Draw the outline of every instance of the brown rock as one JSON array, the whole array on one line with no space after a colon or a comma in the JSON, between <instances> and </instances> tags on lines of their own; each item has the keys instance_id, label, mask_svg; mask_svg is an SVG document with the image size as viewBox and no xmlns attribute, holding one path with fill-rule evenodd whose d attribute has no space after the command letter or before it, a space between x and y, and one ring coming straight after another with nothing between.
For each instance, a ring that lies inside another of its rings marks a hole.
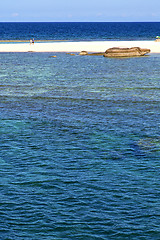
<instances>
[{"instance_id":1,"label":"brown rock","mask_svg":"<svg viewBox=\"0 0 160 240\"><path fill-rule=\"evenodd\" d=\"M96 56L103 56L104 54L104 52L97 52L95 53L91 53L87 55Z\"/></svg>"},{"instance_id":2,"label":"brown rock","mask_svg":"<svg viewBox=\"0 0 160 240\"><path fill-rule=\"evenodd\" d=\"M86 51L82 51L78 54L80 55L84 55L97 56L103 56L104 54L104 52L99 52L89 53Z\"/></svg>"},{"instance_id":3,"label":"brown rock","mask_svg":"<svg viewBox=\"0 0 160 240\"><path fill-rule=\"evenodd\" d=\"M105 51L104 56L105 57L129 57L142 56L150 52L150 49L143 49L138 47L126 48L120 48L114 47L116 48L110 48Z\"/></svg>"},{"instance_id":4,"label":"brown rock","mask_svg":"<svg viewBox=\"0 0 160 240\"><path fill-rule=\"evenodd\" d=\"M81 55L88 55L88 52L86 51L82 51L78 54Z\"/></svg>"}]
</instances>

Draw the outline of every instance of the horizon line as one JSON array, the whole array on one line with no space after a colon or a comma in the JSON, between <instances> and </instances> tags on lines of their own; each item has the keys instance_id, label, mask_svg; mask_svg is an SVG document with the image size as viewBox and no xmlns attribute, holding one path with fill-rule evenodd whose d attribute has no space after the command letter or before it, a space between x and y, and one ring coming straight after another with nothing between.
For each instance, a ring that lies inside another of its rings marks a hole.
<instances>
[{"instance_id":1,"label":"horizon line","mask_svg":"<svg viewBox=\"0 0 160 240\"><path fill-rule=\"evenodd\" d=\"M160 21L0 21L0 23L160 23Z\"/></svg>"}]
</instances>

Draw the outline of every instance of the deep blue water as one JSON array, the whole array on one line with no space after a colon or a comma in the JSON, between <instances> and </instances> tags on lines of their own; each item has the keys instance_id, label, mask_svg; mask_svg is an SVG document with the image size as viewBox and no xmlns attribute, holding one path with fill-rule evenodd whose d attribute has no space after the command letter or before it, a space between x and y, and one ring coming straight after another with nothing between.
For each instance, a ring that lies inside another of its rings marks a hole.
<instances>
[{"instance_id":1,"label":"deep blue water","mask_svg":"<svg viewBox=\"0 0 160 240\"><path fill-rule=\"evenodd\" d=\"M105 58L101 56L73 56L63 53L56 53L57 58L52 58L53 53L0 53L0 208L0 239L5 240L44 240L154 240L160 240L160 115L160 54L151 54L145 57L115 59ZM14 39L11 33L9 38Z\"/></svg>"},{"instance_id":2,"label":"deep blue water","mask_svg":"<svg viewBox=\"0 0 160 240\"><path fill-rule=\"evenodd\" d=\"M131 23L133 22L125 23L106 23L108 22L100 23L91 23L86 23L0 23L0 40L27 40L34 37L36 41L37 40L153 40L158 35L160 35L160 22L137 22Z\"/></svg>"}]
</instances>

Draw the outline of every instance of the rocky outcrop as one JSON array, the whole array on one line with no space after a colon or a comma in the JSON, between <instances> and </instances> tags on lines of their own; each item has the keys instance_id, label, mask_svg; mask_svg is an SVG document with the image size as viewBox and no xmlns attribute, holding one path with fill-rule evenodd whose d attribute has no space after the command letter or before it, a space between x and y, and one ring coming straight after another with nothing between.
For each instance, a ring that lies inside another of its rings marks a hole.
<instances>
[{"instance_id":1,"label":"rocky outcrop","mask_svg":"<svg viewBox=\"0 0 160 240\"><path fill-rule=\"evenodd\" d=\"M88 53L87 51L82 51L78 54L81 55L85 56L84 55L98 56L103 56L104 54L104 52Z\"/></svg>"},{"instance_id":2,"label":"rocky outcrop","mask_svg":"<svg viewBox=\"0 0 160 240\"><path fill-rule=\"evenodd\" d=\"M145 49L138 47L127 48L123 48L113 47L115 48L110 48L105 51L105 52L89 53L86 51L82 51L78 54L83 56L86 55L91 55L91 56L93 55L98 56L103 55L105 57L131 57L142 56L150 52L150 49Z\"/></svg>"},{"instance_id":3,"label":"rocky outcrop","mask_svg":"<svg viewBox=\"0 0 160 240\"><path fill-rule=\"evenodd\" d=\"M78 54L81 55L88 55L88 52L86 51L82 51Z\"/></svg>"},{"instance_id":4,"label":"rocky outcrop","mask_svg":"<svg viewBox=\"0 0 160 240\"><path fill-rule=\"evenodd\" d=\"M87 55L98 56L103 56L104 54L104 52L97 52L95 53L91 53Z\"/></svg>"},{"instance_id":5,"label":"rocky outcrop","mask_svg":"<svg viewBox=\"0 0 160 240\"><path fill-rule=\"evenodd\" d=\"M150 49L143 49L138 47L126 48L120 48L114 47L116 48L111 48L107 49L105 53L104 52L104 57L129 57L142 56L150 52Z\"/></svg>"},{"instance_id":6,"label":"rocky outcrop","mask_svg":"<svg viewBox=\"0 0 160 240\"><path fill-rule=\"evenodd\" d=\"M105 57L131 57L142 56L150 52L150 49L145 49L138 47L127 48L123 48L113 47L115 48L110 48L105 51L105 52L89 53L86 51L82 51L78 54L83 56L87 55L94 56L92 55L96 56L100 56L101 55Z\"/></svg>"}]
</instances>

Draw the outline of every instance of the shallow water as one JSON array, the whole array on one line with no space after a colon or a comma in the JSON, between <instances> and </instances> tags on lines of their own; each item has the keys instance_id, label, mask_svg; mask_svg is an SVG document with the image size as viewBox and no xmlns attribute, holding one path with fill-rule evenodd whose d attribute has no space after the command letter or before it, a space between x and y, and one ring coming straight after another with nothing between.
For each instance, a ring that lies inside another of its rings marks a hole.
<instances>
[{"instance_id":1,"label":"shallow water","mask_svg":"<svg viewBox=\"0 0 160 240\"><path fill-rule=\"evenodd\" d=\"M71 56L64 53L57 53L57 58L51 58L51 53L0 53L0 143L1 147L0 154L0 188L1 192L0 203L0 239L69 239L87 240L126 239L159 239L160 229L159 211L160 183L160 137L159 132L160 120L160 79L159 75L160 63L160 54L151 54L147 57L116 59L110 59L99 56Z\"/></svg>"}]
</instances>

